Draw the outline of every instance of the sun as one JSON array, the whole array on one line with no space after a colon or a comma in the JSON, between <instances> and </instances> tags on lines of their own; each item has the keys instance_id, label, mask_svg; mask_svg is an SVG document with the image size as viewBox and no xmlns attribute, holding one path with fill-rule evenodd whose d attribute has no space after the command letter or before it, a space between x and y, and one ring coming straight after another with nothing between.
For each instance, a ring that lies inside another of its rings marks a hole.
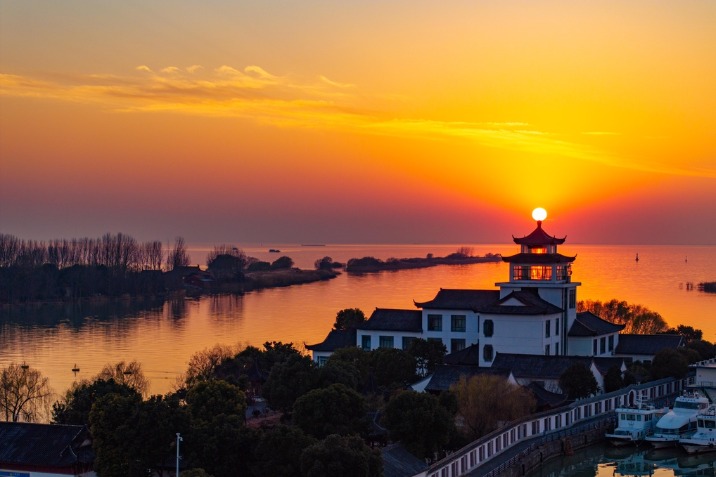
<instances>
[{"instance_id":1,"label":"sun","mask_svg":"<svg viewBox=\"0 0 716 477\"><path fill-rule=\"evenodd\" d=\"M536 208L532 211L532 218L535 220L540 222L546 219L547 215L547 211L543 208L540 207Z\"/></svg>"}]
</instances>

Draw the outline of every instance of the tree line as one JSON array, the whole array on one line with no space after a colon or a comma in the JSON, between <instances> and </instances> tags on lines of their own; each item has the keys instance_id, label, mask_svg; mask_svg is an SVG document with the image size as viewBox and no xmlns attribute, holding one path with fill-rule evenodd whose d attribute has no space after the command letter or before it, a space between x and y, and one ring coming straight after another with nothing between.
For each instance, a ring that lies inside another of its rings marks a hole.
<instances>
[{"instance_id":1,"label":"tree line","mask_svg":"<svg viewBox=\"0 0 716 477\"><path fill-rule=\"evenodd\" d=\"M191 260L184 239L178 236L172 245L166 247L159 241L140 242L124 233L112 234L108 233L98 238L57 239L46 241L26 240L7 234L0 234L0 303L16 303L53 300L75 300L93 296L154 295L185 288L184 275L199 271L197 267L190 271ZM248 256L239 248L229 245L217 245L206 255L207 270L214 280L213 284L240 283L245 280L245 272L283 270L293 268L293 259L283 256L270 263Z\"/></svg>"}]
</instances>

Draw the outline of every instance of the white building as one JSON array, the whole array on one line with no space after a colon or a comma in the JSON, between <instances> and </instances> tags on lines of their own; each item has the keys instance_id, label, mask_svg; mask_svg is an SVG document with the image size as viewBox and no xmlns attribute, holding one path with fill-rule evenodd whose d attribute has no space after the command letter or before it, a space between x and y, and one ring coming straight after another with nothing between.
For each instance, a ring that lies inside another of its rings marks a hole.
<instances>
[{"instance_id":1,"label":"white building","mask_svg":"<svg viewBox=\"0 0 716 477\"><path fill-rule=\"evenodd\" d=\"M441 289L432 300L414 304L419 310L376 309L367 321L354 331L332 331L322 343L307 346L313 353L313 359L320 364L335 350L350 343L369 351L379 347L406 348L410 341L416 338L441 341L450 354L474 345L479 348L477 365L490 368L497 354L606 357L613 356L619 344L619 332L625 327L605 321L589 312L577 313L577 290L581 283L572 280L572 264L576 258L559 254L558 249L566 240L547 234L542 227L542 221L538 220L536 228L527 236L512 239L520 248L519 253L502 258L510 265L508 281L496 283L497 290Z\"/></svg>"}]
</instances>

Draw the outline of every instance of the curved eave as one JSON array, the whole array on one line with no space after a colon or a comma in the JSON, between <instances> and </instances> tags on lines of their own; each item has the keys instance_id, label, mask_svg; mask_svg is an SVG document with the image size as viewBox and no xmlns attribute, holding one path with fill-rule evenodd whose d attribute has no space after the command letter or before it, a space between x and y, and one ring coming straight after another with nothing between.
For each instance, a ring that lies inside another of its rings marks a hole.
<instances>
[{"instance_id":1,"label":"curved eave","mask_svg":"<svg viewBox=\"0 0 716 477\"><path fill-rule=\"evenodd\" d=\"M541 221L538 221L536 229L528 235L521 238L517 238L513 236L513 240L516 244L523 245L533 246L560 245L564 243L566 239L566 235L564 238L558 238L555 236L551 236L542 229Z\"/></svg>"},{"instance_id":2,"label":"curved eave","mask_svg":"<svg viewBox=\"0 0 716 477\"><path fill-rule=\"evenodd\" d=\"M561 254L542 254L520 253L510 256L503 256L502 259L504 262L521 264L547 264L570 263L576 259L576 255L573 257L566 256Z\"/></svg>"}]
</instances>

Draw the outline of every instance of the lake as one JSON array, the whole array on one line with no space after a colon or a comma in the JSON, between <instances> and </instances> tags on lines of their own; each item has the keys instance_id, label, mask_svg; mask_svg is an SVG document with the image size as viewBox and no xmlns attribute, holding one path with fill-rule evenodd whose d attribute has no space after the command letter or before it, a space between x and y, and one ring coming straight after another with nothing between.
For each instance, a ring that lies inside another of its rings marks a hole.
<instances>
[{"instance_id":1,"label":"lake","mask_svg":"<svg viewBox=\"0 0 716 477\"><path fill-rule=\"evenodd\" d=\"M500 262L457 266L446 266L362 275L342 274L333 280L304 285L251 292L241 296L208 296L163 302L136 304L128 301L96 306L45 306L23 313L0 311L0 367L22 361L43 372L56 392L63 393L75 379L92 378L107 363L138 360L151 382L150 393L169 392L194 353L217 344L261 346L266 341L294 342L298 348L322 341L332 326L337 311L346 308L361 308L368 317L376 307L412 309L415 301L428 301L442 288L466 288L493 289L496 282L508 281L508 264ZM705 339L716 342L716 295L696 291L697 282L716 281L716 246L633 246L571 245L567 242L559 251L566 255L577 255L571 279L583 283L578 289L578 299L608 300L615 298L642 305L661 314L670 325L687 324L703 330ZM285 244L268 244L243 247L248 255L271 261L283 255L290 256L299 268L312 268L315 261L327 255L340 262L356 257L373 256L377 258L444 256L456 251L460 245L342 245L308 246ZM471 245L475 254L496 253L510 255L519 252L515 244ZM190 249L192 261L203 265L210 247L194 246ZM269 248L279 249L282 253L269 253ZM71 372L75 364L79 372Z\"/></svg>"},{"instance_id":2,"label":"lake","mask_svg":"<svg viewBox=\"0 0 716 477\"><path fill-rule=\"evenodd\" d=\"M575 452L572 456L556 458L544 464L541 468L529 473L526 477L638 477L642 476L661 477L692 476L708 476L713 477L716 473L716 452L699 455L688 455L682 450L677 448L656 450L648 447L628 447L616 448L606 445L599 445Z\"/></svg>"}]
</instances>

